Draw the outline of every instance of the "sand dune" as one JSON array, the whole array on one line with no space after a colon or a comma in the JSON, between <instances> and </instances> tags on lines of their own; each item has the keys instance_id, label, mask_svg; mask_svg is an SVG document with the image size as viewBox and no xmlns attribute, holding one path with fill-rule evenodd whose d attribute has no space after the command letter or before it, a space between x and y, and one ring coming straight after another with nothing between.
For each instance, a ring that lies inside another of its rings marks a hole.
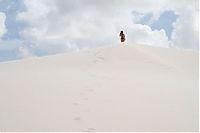
<instances>
[{"instance_id":1,"label":"sand dune","mask_svg":"<svg viewBox=\"0 0 200 133\"><path fill-rule=\"evenodd\" d=\"M193 131L198 131L198 53L189 52L172 49L155 48L147 46L137 45L123 45L100 48L73 53L40 58L33 58L5 63L0 63L0 131L111 131Z\"/></svg>"}]
</instances>

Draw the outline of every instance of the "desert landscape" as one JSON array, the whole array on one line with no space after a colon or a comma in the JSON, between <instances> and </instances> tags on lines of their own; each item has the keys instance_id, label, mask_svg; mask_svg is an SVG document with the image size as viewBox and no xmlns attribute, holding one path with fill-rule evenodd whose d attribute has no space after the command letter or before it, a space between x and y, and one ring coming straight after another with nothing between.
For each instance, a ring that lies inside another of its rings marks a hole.
<instances>
[{"instance_id":1,"label":"desert landscape","mask_svg":"<svg viewBox=\"0 0 200 133\"><path fill-rule=\"evenodd\" d=\"M161 131L182 131L187 132L198 131L198 53L196 52L179 50L175 49L159 48L135 44L127 44L123 45L116 45L62 54L39 58L40 57L33 57L17 61L5 62L0 63L0 131L72 131L80 131L91 132L107 131L112 132L116 131L120 132L133 131L150 131L154 132Z\"/></svg>"}]
</instances>

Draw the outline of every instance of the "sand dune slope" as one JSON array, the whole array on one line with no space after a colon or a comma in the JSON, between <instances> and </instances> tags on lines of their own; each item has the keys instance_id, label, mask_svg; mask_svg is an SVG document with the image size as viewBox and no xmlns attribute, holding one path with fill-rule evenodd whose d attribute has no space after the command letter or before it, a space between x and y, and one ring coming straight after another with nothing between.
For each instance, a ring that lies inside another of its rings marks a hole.
<instances>
[{"instance_id":1,"label":"sand dune slope","mask_svg":"<svg viewBox=\"0 0 200 133\"><path fill-rule=\"evenodd\" d=\"M179 50L156 48L139 45L133 45L131 46L115 46L82 51L77 53L72 53L41 58L34 58L6 63L0 63L0 131L198 131L198 54L191 52L184 52Z\"/></svg>"}]
</instances>

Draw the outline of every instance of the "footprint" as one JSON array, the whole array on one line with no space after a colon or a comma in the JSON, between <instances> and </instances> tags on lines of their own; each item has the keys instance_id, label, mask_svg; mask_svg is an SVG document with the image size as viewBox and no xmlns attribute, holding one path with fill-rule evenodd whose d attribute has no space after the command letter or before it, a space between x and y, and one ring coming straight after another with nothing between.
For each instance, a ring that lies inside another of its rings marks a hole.
<instances>
[{"instance_id":1,"label":"footprint","mask_svg":"<svg viewBox=\"0 0 200 133\"><path fill-rule=\"evenodd\" d=\"M95 53L94 52L94 56L96 56L100 54L102 52L98 51Z\"/></svg>"},{"instance_id":2,"label":"footprint","mask_svg":"<svg viewBox=\"0 0 200 133\"><path fill-rule=\"evenodd\" d=\"M80 121L81 119L81 117L74 117L75 122L76 121Z\"/></svg>"},{"instance_id":3,"label":"footprint","mask_svg":"<svg viewBox=\"0 0 200 133\"><path fill-rule=\"evenodd\" d=\"M90 99L86 98L83 98L83 100L88 101Z\"/></svg>"},{"instance_id":4,"label":"footprint","mask_svg":"<svg viewBox=\"0 0 200 133\"><path fill-rule=\"evenodd\" d=\"M93 128L86 128L81 131L85 132L93 132L97 129Z\"/></svg>"},{"instance_id":5,"label":"footprint","mask_svg":"<svg viewBox=\"0 0 200 133\"><path fill-rule=\"evenodd\" d=\"M104 58L102 57L98 57L99 60L104 60Z\"/></svg>"},{"instance_id":6,"label":"footprint","mask_svg":"<svg viewBox=\"0 0 200 133\"><path fill-rule=\"evenodd\" d=\"M76 102L72 104L75 106L79 106L80 104Z\"/></svg>"},{"instance_id":7,"label":"footprint","mask_svg":"<svg viewBox=\"0 0 200 133\"><path fill-rule=\"evenodd\" d=\"M86 91L90 92L94 92L94 89L89 89Z\"/></svg>"},{"instance_id":8,"label":"footprint","mask_svg":"<svg viewBox=\"0 0 200 133\"><path fill-rule=\"evenodd\" d=\"M100 61L97 60L92 61L96 64Z\"/></svg>"}]
</instances>

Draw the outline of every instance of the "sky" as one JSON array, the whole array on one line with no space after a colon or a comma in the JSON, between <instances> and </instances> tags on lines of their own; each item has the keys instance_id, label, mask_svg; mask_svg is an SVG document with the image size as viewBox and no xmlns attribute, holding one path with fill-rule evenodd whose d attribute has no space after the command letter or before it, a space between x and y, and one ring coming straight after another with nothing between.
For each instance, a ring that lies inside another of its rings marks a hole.
<instances>
[{"instance_id":1,"label":"sky","mask_svg":"<svg viewBox=\"0 0 200 133\"><path fill-rule=\"evenodd\" d=\"M172 48L188 50L198 51L199 47L199 13L198 0L115 0L47 0L0 0L0 62L37 56L45 56L65 52L78 51L82 49L86 49L103 46L116 45L120 45L119 38L119 33L122 29L125 33L127 38L126 43L130 45L139 44L143 44L157 47Z\"/></svg>"}]
</instances>

